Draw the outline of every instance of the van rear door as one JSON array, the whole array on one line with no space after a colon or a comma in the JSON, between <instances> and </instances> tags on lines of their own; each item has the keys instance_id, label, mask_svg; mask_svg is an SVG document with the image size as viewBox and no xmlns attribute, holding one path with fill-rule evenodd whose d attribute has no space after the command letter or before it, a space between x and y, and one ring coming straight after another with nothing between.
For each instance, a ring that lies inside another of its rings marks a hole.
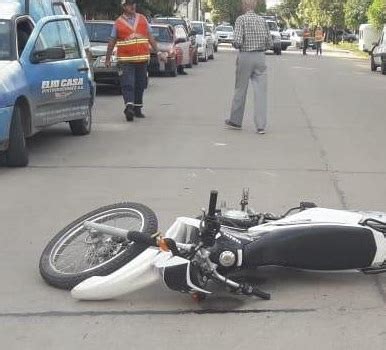
<instances>
[{"instance_id":1,"label":"van rear door","mask_svg":"<svg viewBox=\"0 0 386 350\"><path fill-rule=\"evenodd\" d=\"M81 41L70 16L52 16L41 19L34 30L20 59L21 63L24 67L25 74L35 103L35 120L40 123L34 127L51 125L60 122L86 118L93 99L93 91L91 74Z\"/></svg>"}]
</instances>

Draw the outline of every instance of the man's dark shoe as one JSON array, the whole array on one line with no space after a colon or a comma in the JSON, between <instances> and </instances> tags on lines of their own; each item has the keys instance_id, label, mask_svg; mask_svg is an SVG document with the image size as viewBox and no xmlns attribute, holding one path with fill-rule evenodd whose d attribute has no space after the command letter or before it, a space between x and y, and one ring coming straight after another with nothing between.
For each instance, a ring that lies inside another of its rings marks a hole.
<instances>
[{"instance_id":1,"label":"man's dark shoe","mask_svg":"<svg viewBox=\"0 0 386 350\"><path fill-rule=\"evenodd\" d=\"M134 110L132 105L127 105L124 111L125 117L126 115L126 120L129 121L133 121L134 117Z\"/></svg>"},{"instance_id":2,"label":"man's dark shoe","mask_svg":"<svg viewBox=\"0 0 386 350\"><path fill-rule=\"evenodd\" d=\"M228 119L226 121L225 119L225 124L227 128L238 130L242 129L241 128L241 126L236 124L232 122Z\"/></svg>"},{"instance_id":3,"label":"man's dark shoe","mask_svg":"<svg viewBox=\"0 0 386 350\"><path fill-rule=\"evenodd\" d=\"M142 113L141 108L135 107L134 109L134 113L135 117L140 118L145 118L145 115Z\"/></svg>"}]
</instances>

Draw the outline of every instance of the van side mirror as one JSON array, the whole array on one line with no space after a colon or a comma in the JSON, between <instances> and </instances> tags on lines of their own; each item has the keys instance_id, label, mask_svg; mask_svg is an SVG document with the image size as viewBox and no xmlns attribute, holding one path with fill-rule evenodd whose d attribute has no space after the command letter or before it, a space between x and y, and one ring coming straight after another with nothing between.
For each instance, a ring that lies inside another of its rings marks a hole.
<instances>
[{"instance_id":1,"label":"van side mirror","mask_svg":"<svg viewBox=\"0 0 386 350\"><path fill-rule=\"evenodd\" d=\"M47 48L49 49L34 51L32 54L31 62L34 63L39 63L48 60L60 60L65 58L65 50L62 48Z\"/></svg>"}]
</instances>

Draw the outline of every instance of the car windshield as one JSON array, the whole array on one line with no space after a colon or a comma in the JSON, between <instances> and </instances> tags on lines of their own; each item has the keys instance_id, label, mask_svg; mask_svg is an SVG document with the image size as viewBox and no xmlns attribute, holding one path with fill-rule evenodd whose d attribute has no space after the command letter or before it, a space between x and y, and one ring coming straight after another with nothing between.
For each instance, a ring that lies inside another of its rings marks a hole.
<instances>
[{"instance_id":1,"label":"car windshield","mask_svg":"<svg viewBox=\"0 0 386 350\"><path fill-rule=\"evenodd\" d=\"M10 60L11 56L11 42L10 29L10 25L9 21L0 20L0 60Z\"/></svg>"},{"instance_id":2,"label":"car windshield","mask_svg":"<svg viewBox=\"0 0 386 350\"><path fill-rule=\"evenodd\" d=\"M216 28L216 31L229 32L233 32L233 27L229 26L220 26Z\"/></svg>"},{"instance_id":3,"label":"car windshield","mask_svg":"<svg viewBox=\"0 0 386 350\"><path fill-rule=\"evenodd\" d=\"M162 27L152 26L151 29L152 34L157 42L168 43L169 43L173 42L173 38L172 34L168 28L164 27Z\"/></svg>"},{"instance_id":4,"label":"car windshield","mask_svg":"<svg viewBox=\"0 0 386 350\"><path fill-rule=\"evenodd\" d=\"M101 42L105 43L109 42L110 37L112 30L113 24L105 23L92 23L88 22L90 23L86 23L86 28L91 42Z\"/></svg>"},{"instance_id":5,"label":"car windshield","mask_svg":"<svg viewBox=\"0 0 386 350\"><path fill-rule=\"evenodd\" d=\"M193 29L196 33L196 34L201 35L203 34L203 28L202 24L197 23L193 23L193 25L192 23Z\"/></svg>"},{"instance_id":6,"label":"car windshield","mask_svg":"<svg viewBox=\"0 0 386 350\"><path fill-rule=\"evenodd\" d=\"M278 31L278 28L277 23L269 21L268 23L267 21L270 31Z\"/></svg>"},{"instance_id":7,"label":"car windshield","mask_svg":"<svg viewBox=\"0 0 386 350\"><path fill-rule=\"evenodd\" d=\"M301 37L303 36L303 30L296 30L296 34Z\"/></svg>"}]
</instances>

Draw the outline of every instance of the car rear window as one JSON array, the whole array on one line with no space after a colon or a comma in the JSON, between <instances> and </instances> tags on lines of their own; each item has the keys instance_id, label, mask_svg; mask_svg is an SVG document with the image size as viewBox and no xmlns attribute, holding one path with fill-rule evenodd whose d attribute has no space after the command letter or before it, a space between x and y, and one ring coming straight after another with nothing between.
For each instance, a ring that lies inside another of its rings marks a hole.
<instances>
[{"instance_id":1,"label":"car rear window","mask_svg":"<svg viewBox=\"0 0 386 350\"><path fill-rule=\"evenodd\" d=\"M199 23L194 23L192 24L194 31L197 33L195 34L202 35L203 33L203 25Z\"/></svg>"},{"instance_id":2,"label":"car rear window","mask_svg":"<svg viewBox=\"0 0 386 350\"><path fill-rule=\"evenodd\" d=\"M91 42L101 42L105 43L109 42L109 41L113 26L113 24L103 23L92 23L88 22L90 23L86 23L86 28Z\"/></svg>"},{"instance_id":3,"label":"car rear window","mask_svg":"<svg viewBox=\"0 0 386 350\"><path fill-rule=\"evenodd\" d=\"M220 26L216 28L216 31L231 32L233 32L233 27L229 26Z\"/></svg>"},{"instance_id":4,"label":"car rear window","mask_svg":"<svg viewBox=\"0 0 386 350\"><path fill-rule=\"evenodd\" d=\"M172 34L168 28L163 27L151 26L151 31L153 36L157 42L161 42L166 43L173 42L173 38Z\"/></svg>"}]
</instances>

